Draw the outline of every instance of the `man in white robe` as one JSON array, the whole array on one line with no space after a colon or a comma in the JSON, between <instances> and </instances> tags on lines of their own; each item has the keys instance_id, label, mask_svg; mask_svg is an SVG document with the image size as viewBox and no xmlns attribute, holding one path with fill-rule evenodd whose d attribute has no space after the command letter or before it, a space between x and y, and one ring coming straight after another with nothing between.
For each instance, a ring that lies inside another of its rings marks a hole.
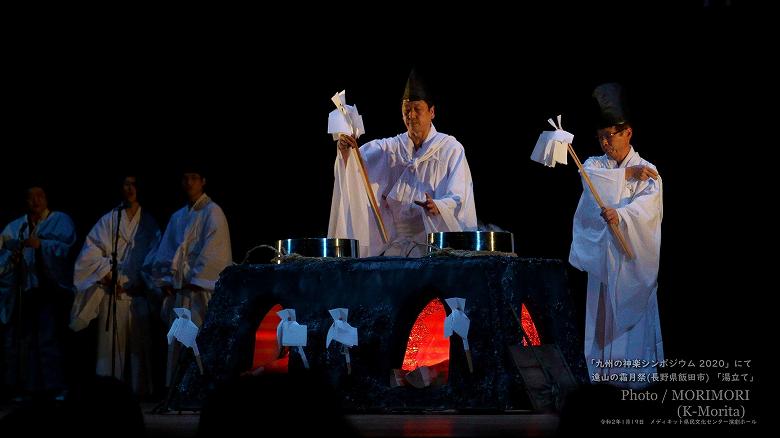
<instances>
[{"instance_id":1,"label":"man in white robe","mask_svg":"<svg viewBox=\"0 0 780 438\"><path fill-rule=\"evenodd\" d=\"M428 233L447 231L470 231L478 229L471 175L463 146L453 137L437 131L431 122L435 116L435 107L430 95L413 70L408 80L402 102L402 116L408 131L394 137L372 141L360 147L359 152L364 159L369 180L388 234L389 242L384 242L364 187L357 160L350 158L351 150L359 148L354 137L342 135L337 142L338 150L334 171L335 178L328 234L330 238L350 238L360 240L360 256L393 255L406 255L419 256L426 253L424 246Z\"/></svg>"},{"instance_id":2,"label":"man in white robe","mask_svg":"<svg viewBox=\"0 0 780 438\"><path fill-rule=\"evenodd\" d=\"M156 301L150 277L143 276L142 269L145 259L158 245L160 238L160 230L154 218L141 207L137 197L136 176L126 176L123 181L122 187L123 205L108 212L96 223L88 235L75 264L74 283L77 292L71 312L71 330L78 331L84 329L93 319L98 318L96 375L113 376L128 382L136 396L152 395L153 390L152 349L156 344L151 337L151 318L153 305ZM114 331L114 316L111 304L112 282L112 257L116 248L118 279L116 285L116 331Z\"/></svg>"},{"instance_id":3,"label":"man in white robe","mask_svg":"<svg viewBox=\"0 0 780 438\"><path fill-rule=\"evenodd\" d=\"M28 213L8 224L0 235L0 324L6 324L3 342L5 365L5 380L22 398L37 394L48 396L59 396L66 386L65 376L64 347L67 330L67 316L72 300L72 265L69 261L70 248L76 243L75 229L71 218L63 212L49 211L46 193L41 187L31 187L27 192L26 200Z\"/></svg>"},{"instance_id":4,"label":"man in white robe","mask_svg":"<svg viewBox=\"0 0 780 438\"><path fill-rule=\"evenodd\" d=\"M188 197L188 205L177 211L171 217L156 253L150 257L151 269L156 283L165 293L162 311L163 320L170 326L176 317L172 309L182 307L190 309L193 321L198 327L202 327L209 300L222 270L233 262L228 224L222 209L205 194L204 189L206 178L202 176L202 170L193 169L183 172L182 187ZM170 385L179 359L180 345L177 341L169 346L166 380L166 384Z\"/></svg>"},{"instance_id":5,"label":"man in white robe","mask_svg":"<svg viewBox=\"0 0 780 438\"><path fill-rule=\"evenodd\" d=\"M588 158L583 165L605 206L603 210L599 208L590 190L583 181L584 189L574 217L573 236L569 259L573 266L588 273L585 338L585 355L591 379L608 382L621 387L642 387L648 385L647 376L656 372L656 366L664 358L657 299L657 281L660 254L661 224L663 212L661 179L654 165L641 158L630 144L633 131L621 103L621 88L616 84L606 84L596 88L594 94L601 108L601 121L597 139L606 155ZM635 258L628 259L607 225L617 224Z\"/></svg>"}]
</instances>

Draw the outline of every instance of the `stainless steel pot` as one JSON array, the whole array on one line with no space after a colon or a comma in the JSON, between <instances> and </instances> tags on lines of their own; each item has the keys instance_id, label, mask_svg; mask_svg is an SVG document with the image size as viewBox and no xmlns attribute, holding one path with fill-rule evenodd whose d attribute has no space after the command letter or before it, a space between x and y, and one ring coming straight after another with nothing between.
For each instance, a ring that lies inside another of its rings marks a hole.
<instances>
[{"instance_id":1,"label":"stainless steel pot","mask_svg":"<svg viewBox=\"0 0 780 438\"><path fill-rule=\"evenodd\" d=\"M283 254L290 254L294 253L308 257L348 257L355 258L359 257L359 240L351 239L319 238L297 238L295 239L285 239L277 241L277 251Z\"/></svg>"},{"instance_id":2,"label":"stainless steel pot","mask_svg":"<svg viewBox=\"0 0 780 438\"><path fill-rule=\"evenodd\" d=\"M514 253L514 243L513 234L509 232L479 231L468 231L464 232L437 232L428 234L428 243L433 246L440 248L450 248L459 250L476 251L492 251L499 252Z\"/></svg>"}]
</instances>

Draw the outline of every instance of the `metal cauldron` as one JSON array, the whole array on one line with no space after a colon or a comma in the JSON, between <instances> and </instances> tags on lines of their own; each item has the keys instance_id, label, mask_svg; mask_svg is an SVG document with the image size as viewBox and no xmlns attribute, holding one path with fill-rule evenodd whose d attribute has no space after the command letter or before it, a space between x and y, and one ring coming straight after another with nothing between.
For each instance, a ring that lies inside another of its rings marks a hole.
<instances>
[{"instance_id":1,"label":"metal cauldron","mask_svg":"<svg viewBox=\"0 0 780 438\"><path fill-rule=\"evenodd\" d=\"M285 239L277 241L277 252L284 254L291 254L295 253L307 257L338 257L359 258L359 241L355 239L319 238L297 238L295 239Z\"/></svg>"},{"instance_id":2,"label":"metal cauldron","mask_svg":"<svg viewBox=\"0 0 780 438\"><path fill-rule=\"evenodd\" d=\"M464 232L442 232L430 233L427 235L429 244L435 247L442 248L450 248L458 250L477 251L489 251L509 253L514 253L514 241L512 232L476 231L468 231Z\"/></svg>"}]
</instances>

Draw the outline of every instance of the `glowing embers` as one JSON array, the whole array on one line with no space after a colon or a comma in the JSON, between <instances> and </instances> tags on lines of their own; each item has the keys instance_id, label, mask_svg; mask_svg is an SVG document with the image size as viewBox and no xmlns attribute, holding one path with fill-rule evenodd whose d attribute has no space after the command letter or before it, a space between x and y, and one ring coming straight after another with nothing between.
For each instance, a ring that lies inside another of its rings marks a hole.
<instances>
[{"instance_id":1,"label":"glowing embers","mask_svg":"<svg viewBox=\"0 0 780 438\"><path fill-rule=\"evenodd\" d=\"M441 301L437 298L430 301L419 314L413 326L409 336L401 370L394 370L394 386L399 386L409 384L416 387L422 387L434 384L443 384L447 382L449 359L449 350L450 342L448 338L444 338L444 321L446 317L446 311Z\"/></svg>"},{"instance_id":2,"label":"glowing embers","mask_svg":"<svg viewBox=\"0 0 780 438\"><path fill-rule=\"evenodd\" d=\"M532 318L525 304L521 304L521 322L523 329L531 342L531 346L537 346L541 345L540 337ZM527 346L527 342L524 338L522 341L522 345Z\"/></svg>"},{"instance_id":3,"label":"glowing embers","mask_svg":"<svg viewBox=\"0 0 780 438\"><path fill-rule=\"evenodd\" d=\"M252 368L254 370L259 370L262 366L262 372L267 373L288 373L289 350L285 346L281 352L277 340L277 327L280 322L277 312L283 309L282 305L277 304L270 309L261 322L255 334L255 344Z\"/></svg>"}]
</instances>

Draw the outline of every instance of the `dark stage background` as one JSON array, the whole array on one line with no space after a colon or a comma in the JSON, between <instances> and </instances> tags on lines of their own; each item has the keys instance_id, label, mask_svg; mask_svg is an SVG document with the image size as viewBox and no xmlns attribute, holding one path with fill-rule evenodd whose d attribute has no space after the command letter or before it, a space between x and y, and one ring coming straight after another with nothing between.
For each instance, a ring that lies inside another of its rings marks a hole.
<instances>
[{"instance_id":1,"label":"dark stage background","mask_svg":"<svg viewBox=\"0 0 780 438\"><path fill-rule=\"evenodd\" d=\"M752 144L744 143L743 130L753 129L745 88L755 84L754 58L748 56L753 29L745 30L741 8L703 8L699 5L667 11L655 6L650 24L638 26L643 9L619 10L586 20L556 23L551 12L510 16L499 10L461 20L431 19L405 31L401 23L372 29L361 23L345 26L355 33L339 35L322 24L313 29L299 23L271 31L261 21L248 25L190 23L185 30L161 31L167 23L112 32L109 20L98 33L75 28L60 34L25 34L12 42L5 65L5 137L0 178L0 225L22 213L23 190L34 180L47 183L51 207L72 215L82 239L99 217L119 202L119 178L125 168L140 172L144 182L143 203L164 227L172 211L181 207L178 166L188 158L198 157L209 165L208 192L224 210L230 223L234 260L240 262L250 247L283 238L326 236L336 149L325 128L333 93L344 89L363 116L367 132L360 142L401 133L400 98L411 65L418 65L439 97L435 122L438 130L456 136L465 147L472 173L479 220L513 231L519 256L567 259L571 235L571 220L582 189L574 163L549 169L528 159L540 131L550 129L545 119L563 113L564 128L575 134L575 148L582 159L601 153L587 121L592 87L606 81L621 81L627 88L635 122L633 144L641 155L658 166L664 182L664 222L659 297L667 358L754 358L758 324L754 308L764 275L748 258L745 218L752 194L732 185ZM572 275L572 287L580 308L584 308L584 275ZM333 47L333 42L355 41L354 48Z\"/></svg>"}]
</instances>

